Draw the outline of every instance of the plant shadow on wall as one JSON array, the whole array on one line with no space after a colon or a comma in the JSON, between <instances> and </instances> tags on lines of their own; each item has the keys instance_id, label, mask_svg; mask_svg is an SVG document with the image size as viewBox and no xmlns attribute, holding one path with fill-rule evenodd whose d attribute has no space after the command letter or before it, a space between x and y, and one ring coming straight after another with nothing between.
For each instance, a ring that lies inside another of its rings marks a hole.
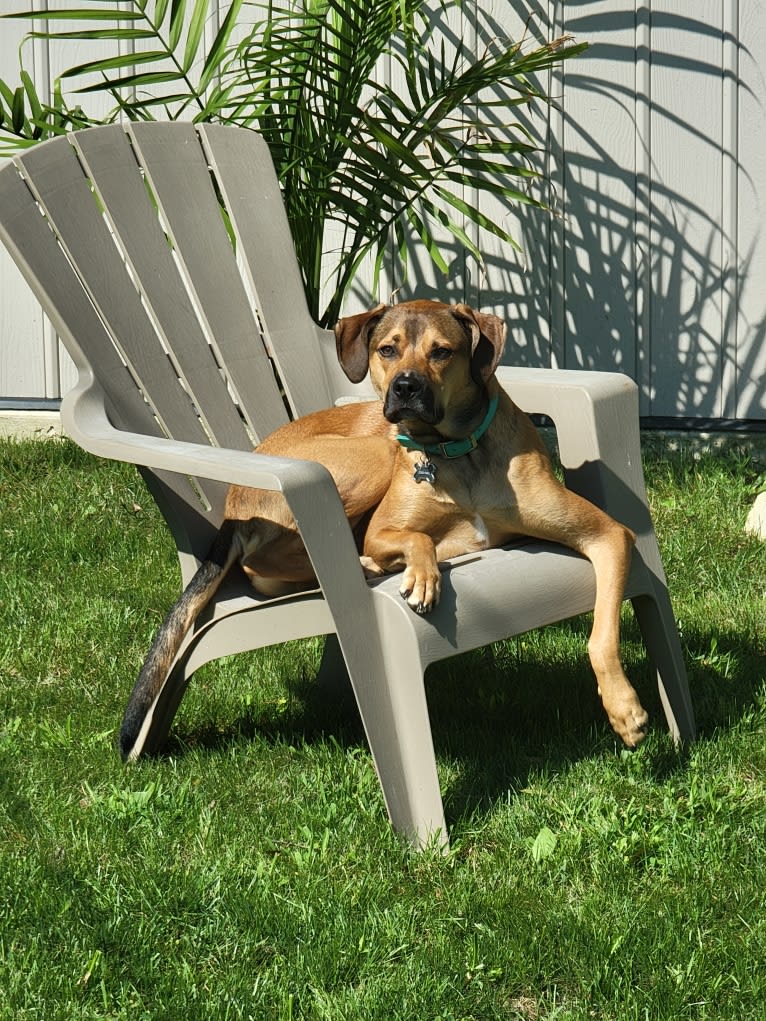
<instances>
[{"instance_id":1,"label":"plant shadow on wall","mask_svg":"<svg viewBox=\"0 0 766 1021\"><path fill-rule=\"evenodd\" d=\"M521 128L496 140L485 115L495 107L475 102L477 96L498 89L496 102L506 111L546 98L531 84L535 75L584 49L563 38L520 46L503 33L476 58L460 40L456 48L445 45L426 0L327 0L244 5L244 0L232 0L211 40L206 26L217 18L219 1L103 0L86 8L48 10L42 1L34 15L41 28L28 38L111 47L113 52L65 69L56 80L52 100L42 97L23 68L18 88L0 81L0 151L9 152L72 129L115 120L188 119L234 124L259 131L269 146L278 173L311 314L320 325L332 325L340 315L344 296L362 264L377 277L387 259L406 259L408 235L414 234L430 260L442 271L446 266L435 234L443 230L460 248L479 256L476 231L513 243L506 229L467 199L467 194L490 194L505 203L533 201L528 191L530 142ZM114 105L106 116L96 117L87 109L94 95L111 97ZM460 4L444 0L440 11L459 11ZM5 16L31 19L30 12Z\"/></svg>"},{"instance_id":2,"label":"plant shadow on wall","mask_svg":"<svg viewBox=\"0 0 766 1021\"><path fill-rule=\"evenodd\" d=\"M737 208L725 209L721 183L726 159L739 182L740 209L745 209L755 187L733 153L722 152L722 138L695 122L693 104L674 102L674 94L689 96L697 88L713 89L721 105L724 75L720 61L683 55L704 49L694 42L704 37L720 43L721 32L690 16L652 13L650 53L636 45L636 9L614 10L605 22L603 4L582 0L567 18L564 30L591 41L587 54L555 75L549 90L554 103L545 111L520 111L528 128L552 153L553 165L546 181L554 214L545 225L537 211L516 208L526 265L506 261L502 253L486 256L488 286L482 293L482 303L503 308L520 343L512 356L521 363L626 372L642 385L642 414L703 418L748 417L764 398L757 361L766 335L766 305L761 294L751 298L764 259L763 240L755 229L746 242L737 231ZM691 153L702 177L709 174L715 185L698 187L689 166L678 174L678 160ZM651 88L657 74L674 83L676 92ZM746 75L753 59L740 45L739 66ZM686 39L681 54L667 47L670 29L676 42ZM743 309L745 299L758 312L747 321ZM737 78L730 86L747 92L746 83ZM564 75L563 110L556 114ZM547 29L541 9L538 32ZM714 202L703 201L707 190L713 191ZM766 115L760 107L761 124L766 127ZM741 401L735 409L734 386ZM736 358L738 379L733 381Z\"/></svg>"},{"instance_id":3,"label":"plant shadow on wall","mask_svg":"<svg viewBox=\"0 0 766 1021\"><path fill-rule=\"evenodd\" d=\"M696 123L693 103L673 100L702 88L714 91L721 108L725 76L720 59L707 59L698 39L722 43L721 31L693 17L652 12L650 52L637 44L635 7L604 14L604 3L585 0L568 6L565 25L550 24L547 5L507 0L503 7L479 14L476 27L479 40L495 39L509 23L525 24L535 44L559 30L590 41L588 50L579 60L542 72L553 77L537 86L552 101L520 107L513 115L539 146L531 164L540 172L535 195L551 212L527 204L503 207L488 193L475 197L479 208L502 223L523 246L520 255L491 238L482 250L482 264L471 263L457 245L450 252L450 287L505 318L509 327L508 364L624 371L641 384L643 414L697 418L756 417L763 412L762 354L766 336L766 304L758 284L764 263L766 239L751 225L747 239L737 225L747 208L758 209L753 195L757 186L717 134ZM739 77L728 81L757 110L762 128L766 130L766 113L746 83L755 77L752 55L738 42ZM421 258L404 292L440 293L427 263ZM737 178L740 212L723 198L724 162ZM506 126L501 108L487 106L482 113L500 139ZM678 164L686 152L693 154L699 175ZM653 89L651 83L659 73L675 85ZM681 50L669 49L669 32Z\"/></svg>"}]
</instances>

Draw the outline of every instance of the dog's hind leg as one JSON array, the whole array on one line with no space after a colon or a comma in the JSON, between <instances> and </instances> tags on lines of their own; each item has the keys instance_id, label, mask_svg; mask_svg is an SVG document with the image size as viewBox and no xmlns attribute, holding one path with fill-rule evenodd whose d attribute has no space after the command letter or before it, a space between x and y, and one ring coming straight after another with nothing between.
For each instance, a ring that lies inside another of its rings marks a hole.
<instances>
[{"instance_id":1,"label":"dog's hind leg","mask_svg":"<svg viewBox=\"0 0 766 1021\"><path fill-rule=\"evenodd\" d=\"M624 671L620 655L620 612L630 567L635 538L632 532L585 499L554 482L538 476L537 502L520 500L517 528L524 534L558 542L584 555L593 565L596 581L596 593L588 651L602 703L613 728L628 747L636 747L645 737L648 717Z\"/></svg>"},{"instance_id":2,"label":"dog's hind leg","mask_svg":"<svg viewBox=\"0 0 766 1021\"><path fill-rule=\"evenodd\" d=\"M176 603L169 612L155 637L133 689L124 715L119 738L120 752L125 762L139 757L146 745L151 731L155 707L166 683L174 660L189 629L217 590L229 569L241 552L235 521L225 521L217 536L209 553Z\"/></svg>"},{"instance_id":3,"label":"dog's hind leg","mask_svg":"<svg viewBox=\"0 0 766 1021\"><path fill-rule=\"evenodd\" d=\"M596 576L596 598L593 615L593 624L588 644L589 657L595 674L602 703L614 730L628 747L636 747L645 736L649 718L624 672L620 655L620 610L630 565L633 537L629 530L606 517L608 525L595 536L586 536L579 550L591 560Z\"/></svg>"}]
</instances>

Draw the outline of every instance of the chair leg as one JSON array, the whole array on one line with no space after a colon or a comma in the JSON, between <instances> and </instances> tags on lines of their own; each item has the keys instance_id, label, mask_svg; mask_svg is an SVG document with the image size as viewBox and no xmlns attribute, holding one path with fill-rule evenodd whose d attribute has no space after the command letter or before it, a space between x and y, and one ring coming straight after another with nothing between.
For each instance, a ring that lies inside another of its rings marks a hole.
<instances>
[{"instance_id":1,"label":"chair leg","mask_svg":"<svg viewBox=\"0 0 766 1021\"><path fill-rule=\"evenodd\" d=\"M394 829L404 835L417 850L435 842L447 853L448 836L438 778L421 663L417 644L411 634L400 631L395 635L383 635L385 652L378 658L368 643L344 642L344 635L339 636L354 692L383 793L389 817Z\"/></svg>"},{"instance_id":2,"label":"chair leg","mask_svg":"<svg viewBox=\"0 0 766 1021\"><path fill-rule=\"evenodd\" d=\"M315 683L325 696L333 700L340 700L353 694L350 679L337 637L334 633L326 635L320 666L316 676Z\"/></svg>"},{"instance_id":3,"label":"chair leg","mask_svg":"<svg viewBox=\"0 0 766 1021\"><path fill-rule=\"evenodd\" d=\"M659 693L670 731L676 744L695 740L696 725L686 671L674 616L667 589L663 586L656 585L654 594L635 597L632 601L638 624L649 656L656 671Z\"/></svg>"}]
</instances>

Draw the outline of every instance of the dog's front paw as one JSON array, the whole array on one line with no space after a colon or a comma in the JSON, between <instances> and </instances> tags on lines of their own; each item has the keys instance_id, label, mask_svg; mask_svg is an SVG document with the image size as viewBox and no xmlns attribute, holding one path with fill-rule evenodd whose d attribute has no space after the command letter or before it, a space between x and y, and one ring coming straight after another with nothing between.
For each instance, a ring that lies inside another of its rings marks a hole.
<instances>
[{"instance_id":1,"label":"dog's front paw","mask_svg":"<svg viewBox=\"0 0 766 1021\"><path fill-rule=\"evenodd\" d=\"M649 718L648 714L643 708L634 690L631 688L618 696L607 700L602 693L602 701L612 727L628 748L634 749L643 741L647 733Z\"/></svg>"},{"instance_id":2,"label":"dog's front paw","mask_svg":"<svg viewBox=\"0 0 766 1021\"><path fill-rule=\"evenodd\" d=\"M360 562L366 579L376 578L385 574L384 569L379 566L370 556L360 556Z\"/></svg>"},{"instance_id":3,"label":"dog's front paw","mask_svg":"<svg viewBox=\"0 0 766 1021\"><path fill-rule=\"evenodd\" d=\"M438 603L440 594L441 575L436 565L431 569L418 569L409 566L403 573L400 593L410 606L416 613L423 614L430 612Z\"/></svg>"}]
</instances>

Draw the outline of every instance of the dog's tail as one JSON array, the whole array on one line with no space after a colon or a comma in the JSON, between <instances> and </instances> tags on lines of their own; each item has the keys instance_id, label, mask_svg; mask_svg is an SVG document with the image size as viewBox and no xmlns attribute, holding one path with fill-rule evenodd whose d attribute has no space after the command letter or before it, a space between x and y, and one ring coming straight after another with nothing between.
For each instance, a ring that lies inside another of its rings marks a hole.
<instances>
[{"instance_id":1,"label":"dog's tail","mask_svg":"<svg viewBox=\"0 0 766 1021\"><path fill-rule=\"evenodd\" d=\"M189 629L215 593L239 553L239 543L236 532L236 522L225 521L206 557L179 599L169 612L155 637L133 689L124 715L119 738L120 751L124 761L135 760L145 751L157 707L174 660ZM169 709L171 717L178 702Z\"/></svg>"}]
</instances>

